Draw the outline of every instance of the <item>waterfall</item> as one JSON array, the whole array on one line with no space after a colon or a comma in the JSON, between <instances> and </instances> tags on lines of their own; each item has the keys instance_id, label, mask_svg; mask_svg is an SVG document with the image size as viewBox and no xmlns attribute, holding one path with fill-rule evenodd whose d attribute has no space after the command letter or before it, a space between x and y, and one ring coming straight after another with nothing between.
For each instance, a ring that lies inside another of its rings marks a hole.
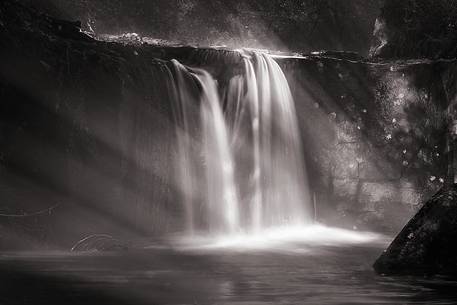
<instances>
[{"instance_id":1,"label":"waterfall","mask_svg":"<svg viewBox=\"0 0 457 305\"><path fill-rule=\"evenodd\" d=\"M243 51L244 73L233 77L226 88L218 88L218 84L209 73L204 70L186 67L174 60L169 65L169 90L176 102L174 106L177 126L177 184L182 194L187 220L187 228L189 232L205 230L210 233L218 233L257 232L269 227L293 225L305 225L311 221L309 208L310 200L304 157L293 98L286 78L280 67L271 56L261 53Z\"/></svg>"},{"instance_id":2,"label":"waterfall","mask_svg":"<svg viewBox=\"0 0 457 305\"><path fill-rule=\"evenodd\" d=\"M169 90L175 103L174 107L175 119L177 123L177 171L178 179L177 184L182 194L185 209L187 229L192 232L197 228L195 211L201 211L203 207L206 218L205 223L211 232L234 232L239 229L239 219L238 202L234 176L234 166L229 143L229 139L216 82L209 73L201 69L188 68L173 59L169 70L170 86ZM206 189L205 193L201 195L201 189ZM196 119L200 124L195 124Z\"/></svg>"},{"instance_id":3,"label":"waterfall","mask_svg":"<svg viewBox=\"0 0 457 305\"><path fill-rule=\"evenodd\" d=\"M224 117L219 99L216 83L208 73L202 70L198 70L196 76L202 87L201 118L203 126L203 142L207 184L207 204L209 212L209 222L211 230L233 232L239 229L239 221L238 200L235 187L233 158L230 149L228 135Z\"/></svg>"}]
</instances>

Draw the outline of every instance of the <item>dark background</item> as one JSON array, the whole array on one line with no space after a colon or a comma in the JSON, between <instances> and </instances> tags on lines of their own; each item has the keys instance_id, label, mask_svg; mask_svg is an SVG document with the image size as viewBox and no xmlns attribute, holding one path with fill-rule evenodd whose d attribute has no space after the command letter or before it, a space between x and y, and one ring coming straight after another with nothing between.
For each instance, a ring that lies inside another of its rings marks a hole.
<instances>
[{"instance_id":1,"label":"dark background","mask_svg":"<svg viewBox=\"0 0 457 305\"><path fill-rule=\"evenodd\" d=\"M23 2L47 11L54 15L64 19L80 20L85 29L91 28L98 33L120 34L126 32L135 32L144 36L200 45L226 45L230 47L251 47L280 49L307 52L317 50L333 50L356 51L363 55L367 55L371 41L374 22L380 11L382 0L306 0L302 1L292 0L274 0L270 1L254 0L214 0L210 1L194 0L42 0L23 0Z\"/></svg>"}]
</instances>

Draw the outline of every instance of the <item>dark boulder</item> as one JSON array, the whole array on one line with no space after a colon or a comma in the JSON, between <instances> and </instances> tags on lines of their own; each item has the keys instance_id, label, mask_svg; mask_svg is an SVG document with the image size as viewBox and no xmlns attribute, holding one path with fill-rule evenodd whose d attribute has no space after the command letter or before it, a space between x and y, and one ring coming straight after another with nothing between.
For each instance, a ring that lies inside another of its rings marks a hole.
<instances>
[{"instance_id":1,"label":"dark boulder","mask_svg":"<svg viewBox=\"0 0 457 305\"><path fill-rule=\"evenodd\" d=\"M457 185L455 184L448 189L442 189L430 199L408 223L374 264L374 268L378 273L391 275L396 274L414 274L431 275L435 274L450 275L457 275Z\"/></svg>"}]
</instances>

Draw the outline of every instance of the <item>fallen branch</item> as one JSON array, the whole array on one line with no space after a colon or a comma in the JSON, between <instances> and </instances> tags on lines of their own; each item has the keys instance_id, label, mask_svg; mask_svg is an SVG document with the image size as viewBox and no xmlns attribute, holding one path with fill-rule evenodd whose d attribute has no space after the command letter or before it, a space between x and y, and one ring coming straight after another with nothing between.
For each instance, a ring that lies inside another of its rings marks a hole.
<instances>
[{"instance_id":1,"label":"fallen branch","mask_svg":"<svg viewBox=\"0 0 457 305\"><path fill-rule=\"evenodd\" d=\"M71 249L71 251L91 251L95 250L99 251L122 250L126 250L128 247L119 240L115 238L110 235L104 234L94 234L83 238L76 243Z\"/></svg>"}]
</instances>

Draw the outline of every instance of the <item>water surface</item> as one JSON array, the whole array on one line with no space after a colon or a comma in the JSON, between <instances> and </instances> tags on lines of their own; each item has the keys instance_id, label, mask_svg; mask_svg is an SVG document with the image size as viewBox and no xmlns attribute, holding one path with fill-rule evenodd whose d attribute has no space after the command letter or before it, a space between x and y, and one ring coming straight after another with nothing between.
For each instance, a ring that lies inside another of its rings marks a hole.
<instances>
[{"instance_id":1,"label":"water surface","mask_svg":"<svg viewBox=\"0 0 457 305\"><path fill-rule=\"evenodd\" d=\"M457 282L441 278L405 277L388 277L376 275L370 266L386 246L386 241L372 242L331 245L296 242L282 243L270 248L226 247L176 249L172 247L156 245L140 250L133 250L123 253L89 253L81 254L55 253L0 253L0 304L196 304L276 305L281 304L457 304Z\"/></svg>"}]
</instances>

